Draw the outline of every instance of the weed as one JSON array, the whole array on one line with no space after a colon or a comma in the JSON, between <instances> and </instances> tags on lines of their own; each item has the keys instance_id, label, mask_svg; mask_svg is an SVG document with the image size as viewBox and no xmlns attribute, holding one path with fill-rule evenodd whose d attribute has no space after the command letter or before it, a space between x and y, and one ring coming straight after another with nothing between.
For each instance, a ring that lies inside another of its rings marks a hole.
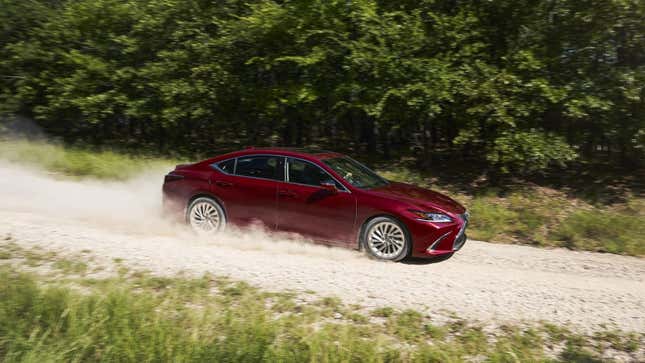
<instances>
[{"instance_id":1,"label":"weed","mask_svg":"<svg viewBox=\"0 0 645 363\"><path fill-rule=\"evenodd\" d=\"M370 315L377 317L382 317L387 318L391 316L395 313L394 309L390 307L381 307L383 308L378 308L372 311Z\"/></svg>"},{"instance_id":2,"label":"weed","mask_svg":"<svg viewBox=\"0 0 645 363\"><path fill-rule=\"evenodd\" d=\"M59 259L54 262L53 266L67 274L78 274L83 275L88 269L87 263L80 261L74 261L66 259Z\"/></svg>"},{"instance_id":3,"label":"weed","mask_svg":"<svg viewBox=\"0 0 645 363\"><path fill-rule=\"evenodd\" d=\"M645 224L642 216L610 211L593 210L595 211L577 211L568 216L559 227L551 233L551 237L561 245L568 248L591 250L614 253L625 253L635 255L645 255L645 243L642 242L645 235Z\"/></svg>"},{"instance_id":4,"label":"weed","mask_svg":"<svg viewBox=\"0 0 645 363\"><path fill-rule=\"evenodd\" d=\"M26 141L0 141L0 155L6 160L41 167L48 171L76 177L92 177L101 179L122 180L129 178L145 169L166 167L177 163L175 161L156 158L148 158L134 157L109 151L94 151L76 148L67 148L57 145Z\"/></svg>"},{"instance_id":5,"label":"weed","mask_svg":"<svg viewBox=\"0 0 645 363\"><path fill-rule=\"evenodd\" d=\"M376 315L388 315L386 325L373 323L359 313L344 313L345 319L330 323L325 311L351 309L336 298L324 298L311 304L303 303L293 310L289 304L296 295L289 293L268 293L244 283L208 276L199 278L175 277L156 277L146 273L133 272L107 279L91 279L69 280L21 273L11 266L0 267L0 351L0 361L277 361L286 362L317 361L335 362L352 361L389 362L407 361L430 362L459 362L472 360L496 362L523 361L545 361L543 333L548 334L550 340L562 342L567 346L559 358L563 361L598 361L605 346L628 353L640 350L642 336L610 331L590 337L572 334L566 329L546 324L539 331L508 326L496 333L494 341L489 340L481 328L460 320L445 327L432 326L423 315L413 310L399 312L383 307ZM79 283L84 287L83 294L65 285ZM269 300L286 308L274 309ZM73 273L73 269L65 269L63 273Z\"/></svg>"}]
</instances>

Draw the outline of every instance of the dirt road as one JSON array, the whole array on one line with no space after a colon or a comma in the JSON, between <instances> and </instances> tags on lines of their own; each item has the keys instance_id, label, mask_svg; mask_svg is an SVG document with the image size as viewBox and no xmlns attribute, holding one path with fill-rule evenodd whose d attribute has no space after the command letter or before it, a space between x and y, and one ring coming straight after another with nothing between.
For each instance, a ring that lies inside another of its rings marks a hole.
<instances>
[{"instance_id":1,"label":"dirt road","mask_svg":"<svg viewBox=\"0 0 645 363\"><path fill-rule=\"evenodd\" d=\"M358 252L312 245L268 236L258 231L232 231L211 240L199 239L184 229L172 226L158 217L160 174L155 173L127 183L105 183L68 180L6 164L0 164L0 244L8 236L22 246L36 246L72 254L89 249L99 260L108 263L117 258L134 267L147 269L162 275L183 271L200 275L207 272L217 275L225 275L273 290L315 291L319 295L340 297L347 303L355 303L366 307L387 306L425 311L439 322L454 312L461 317L493 324L540 320L567 324L583 330L594 330L605 324L624 330L645 331L645 260L631 257L470 241L452 259L432 264L383 263L371 260Z\"/></svg>"}]
</instances>

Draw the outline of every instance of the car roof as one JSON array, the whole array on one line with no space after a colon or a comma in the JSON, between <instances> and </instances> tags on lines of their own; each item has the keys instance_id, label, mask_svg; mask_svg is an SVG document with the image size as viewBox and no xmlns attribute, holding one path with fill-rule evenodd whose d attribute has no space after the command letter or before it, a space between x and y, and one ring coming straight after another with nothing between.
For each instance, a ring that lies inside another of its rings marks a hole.
<instances>
[{"instance_id":1,"label":"car roof","mask_svg":"<svg viewBox=\"0 0 645 363\"><path fill-rule=\"evenodd\" d=\"M321 160L336 157L341 157L345 155L335 152L320 149L310 148L275 147L248 147L245 149L225 154L210 158L200 163L210 163L230 158L248 155L267 154L271 154L287 156L297 157L309 160Z\"/></svg>"},{"instance_id":2,"label":"car roof","mask_svg":"<svg viewBox=\"0 0 645 363\"><path fill-rule=\"evenodd\" d=\"M291 147L249 147L244 150L257 151L260 153L276 153L282 155L305 156L317 159L324 159L330 157L343 156L345 155L335 152L321 149L313 148Z\"/></svg>"}]
</instances>

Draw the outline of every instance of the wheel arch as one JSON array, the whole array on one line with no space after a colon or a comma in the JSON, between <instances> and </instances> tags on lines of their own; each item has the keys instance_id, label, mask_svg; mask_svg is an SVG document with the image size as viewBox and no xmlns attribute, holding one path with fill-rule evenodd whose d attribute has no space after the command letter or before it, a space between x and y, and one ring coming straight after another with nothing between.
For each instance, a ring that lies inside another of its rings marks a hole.
<instances>
[{"instance_id":1,"label":"wheel arch","mask_svg":"<svg viewBox=\"0 0 645 363\"><path fill-rule=\"evenodd\" d=\"M225 203L220 198L213 194L208 192L202 191L200 191L191 196L188 200L185 207L185 211L184 215L187 216L188 210L188 208L191 204L194 201L199 198L208 198L213 200L217 203L218 203L224 213L224 217L228 220L229 217L228 214Z\"/></svg>"},{"instance_id":2,"label":"wheel arch","mask_svg":"<svg viewBox=\"0 0 645 363\"><path fill-rule=\"evenodd\" d=\"M385 217L393 219L398 222L404 227L404 231L410 240L411 245L413 245L412 237L408 227L402 220L395 215L390 213L385 212L381 212L369 216L365 218L361 224L358 232L357 241L357 249L362 251L364 248L363 242L363 237L365 230L366 225L373 219L381 217Z\"/></svg>"}]
</instances>

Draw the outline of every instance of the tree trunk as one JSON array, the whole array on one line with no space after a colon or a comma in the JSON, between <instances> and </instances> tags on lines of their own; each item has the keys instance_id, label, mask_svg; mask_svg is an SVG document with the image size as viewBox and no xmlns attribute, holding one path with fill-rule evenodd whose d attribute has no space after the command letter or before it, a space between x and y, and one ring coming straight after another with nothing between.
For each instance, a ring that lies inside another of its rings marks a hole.
<instances>
[{"instance_id":1,"label":"tree trunk","mask_svg":"<svg viewBox=\"0 0 645 363\"><path fill-rule=\"evenodd\" d=\"M429 131L430 126L430 122L426 119L423 124L422 138L423 156L423 160L421 161L421 165L424 169L429 167L430 151L430 140L429 136L430 130Z\"/></svg>"},{"instance_id":2,"label":"tree trunk","mask_svg":"<svg viewBox=\"0 0 645 363\"><path fill-rule=\"evenodd\" d=\"M374 156L376 152L376 142L375 123L372 117L367 116L367 119L365 123L364 133L367 144L367 150L370 156Z\"/></svg>"},{"instance_id":3,"label":"tree trunk","mask_svg":"<svg viewBox=\"0 0 645 363\"><path fill-rule=\"evenodd\" d=\"M382 144L384 158L389 159L391 154L390 146L390 132L389 127L385 128L384 126L380 131L381 144Z\"/></svg>"}]
</instances>

